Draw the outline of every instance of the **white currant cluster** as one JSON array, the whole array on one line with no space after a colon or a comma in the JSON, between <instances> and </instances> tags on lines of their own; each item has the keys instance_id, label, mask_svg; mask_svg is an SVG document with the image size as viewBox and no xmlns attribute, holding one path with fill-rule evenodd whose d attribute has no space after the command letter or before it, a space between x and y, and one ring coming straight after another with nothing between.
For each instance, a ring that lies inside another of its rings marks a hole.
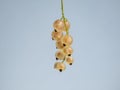
<instances>
[{"instance_id":1,"label":"white currant cluster","mask_svg":"<svg viewBox=\"0 0 120 90\"><path fill-rule=\"evenodd\" d=\"M64 62L65 62L70 65L72 65L74 60L73 60L72 56L73 50L71 46L73 41L73 40L70 34L69 33L70 25L69 21L65 18L64 14L63 1L64 0L61 0L61 4L62 18L60 19L55 20L53 24L54 31L52 31L51 37L52 35L52 40L55 40L56 44L56 48L57 50L55 54L55 55L57 62L55 62L54 67L56 69L60 71L61 72L66 69L66 66Z\"/></svg>"},{"instance_id":2,"label":"white currant cluster","mask_svg":"<svg viewBox=\"0 0 120 90\"><path fill-rule=\"evenodd\" d=\"M61 72L66 69L66 66L64 62L65 62L70 65L74 64L73 63L73 59L72 56L73 50L71 46L71 45L73 41L73 40L70 34L69 33L70 25L69 21L65 18L60 18L62 19L57 19L53 24L54 31L52 31L51 37L52 35L52 40L55 40L56 42L56 48L57 50L55 54L56 59L58 62L55 63L54 68L60 71ZM59 59L60 61L58 61Z\"/></svg>"}]
</instances>

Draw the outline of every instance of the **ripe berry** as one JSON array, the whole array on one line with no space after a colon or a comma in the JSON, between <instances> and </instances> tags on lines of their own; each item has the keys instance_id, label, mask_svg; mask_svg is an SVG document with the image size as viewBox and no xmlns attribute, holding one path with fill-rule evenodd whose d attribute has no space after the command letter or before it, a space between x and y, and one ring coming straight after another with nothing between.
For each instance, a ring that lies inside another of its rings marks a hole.
<instances>
[{"instance_id":1,"label":"ripe berry","mask_svg":"<svg viewBox=\"0 0 120 90\"><path fill-rule=\"evenodd\" d=\"M52 33L52 40L56 40L57 41L61 39L63 35L63 33L59 32L55 32L55 29Z\"/></svg>"},{"instance_id":2,"label":"ripe berry","mask_svg":"<svg viewBox=\"0 0 120 90\"><path fill-rule=\"evenodd\" d=\"M66 57L66 63L69 63L67 64L72 65L73 61L74 61L72 57Z\"/></svg>"},{"instance_id":3,"label":"ripe berry","mask_svg":"<svg viewBox=\"0 0 120 90\"><path fill-rule=\"evenodd\" d=\"M64 46L70 46L72 44L73 40L71 36L70 35L66 35L62 37L62 41Z\"/></svg>"},{"instance_id":4,"label":"ripe berry","mask_svg":"<svg viewBox=\"0 0 120 90\"><path fill-rule=\"evenodd\" d=\"M65 56L64 52L61 50L60 50L55 53L56 59L57 60L64 60Z\"/></svg>"},{"instance_id":5,"label":"ripe berry","mask_svg":"<svg viewBox=\"0 0 120 90\"><path fill-rule=\"evenodd\" d=\"M62 32L64 29L64 22L63 21L58 19L59 20L56 20L53 24L54 29L58 32Z\"/></svg>"},{"instance_id":6,"label":"ripe berry","mask_svg":"<svg viewBox=\"0 0 120 90\"><path fill-rule=\"evenodd\" d=\"M63 49L64 48L63 44L61 40L60 40L56 42L56 48L59 49Z\"/></svg>"},{"instance_id":7,"label":"ripe berry","mask_svg":"<svg viewBox=\"0 0 120 90\"><path fill-rule=\"evenodd\" d=\"M60 71L61 72L66 69L66 67L64 63L60 62L57 62L54 64L54 68Z\"/></svg>"},{"instance_id":8,"label":"ripe berry","mask_svg":"<svg viewBox=\"0 0 120 90\"><path fill-rule=\"evenodd\" d=\"M63 51L65 54L66 55L71 56L73 52L73 49L71 47L67 47L63 49Z\"/></svg>"},{"instance_id":9,"label":"ripe berry","mask_svg":"<svg viewBox=\"0 0 120 90\"><path fill-rule=\"evenodd\" d=\"M67 28L68 31L70 27L70 24L68 20L65 20L64 30L65 32ZM64 21L63 20L63 22L64 22Z\"/></svg>"}]
</instances>

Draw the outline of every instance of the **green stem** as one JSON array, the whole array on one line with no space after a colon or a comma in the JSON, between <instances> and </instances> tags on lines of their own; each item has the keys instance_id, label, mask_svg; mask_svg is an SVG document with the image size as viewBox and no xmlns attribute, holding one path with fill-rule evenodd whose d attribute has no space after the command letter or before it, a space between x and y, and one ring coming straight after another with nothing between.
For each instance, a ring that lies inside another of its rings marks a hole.
<instances>
[{"instance_id":1,"label":"green stem","mask_svg":"<svg viewBox=\"0 0 120 90\"><path fill-rule=\"evenodd\" d=\"M65 56L62 62L63 64L65 60L65 59Z\"/></svg>"},{"instance_id":2,"label":"green stem","mask_svg":"<svg viewBox=\"0 0 120 90\"><path fill-rule=\"evenodd\" d=\"M65 60L63 60L62 62L63 64Z\"/></svg>"},{"instance_id":3,"label":"green stem","mask_svg":"<svg viewBox=\"0 0 120 90\"><path fill-rule=\"evenodd\" d=\"M66 32L67 36L69 33L67 28L66 27L66 23L65 25L66 19L64 15L64 7L63 0L61 0L61 8L62 14L62 18L64 22Z\"/></svg>"},{"instance_id":4,"label":"green stem","mask_svg":"<svg viewBox=\"0 0 120 90\"><path fill-rule=\"evenodd\" d=\"M61 0L61 6L62 16L63 20L65 18L64 15L64 9L63 0Z\"/></svg>"}]
</instances>

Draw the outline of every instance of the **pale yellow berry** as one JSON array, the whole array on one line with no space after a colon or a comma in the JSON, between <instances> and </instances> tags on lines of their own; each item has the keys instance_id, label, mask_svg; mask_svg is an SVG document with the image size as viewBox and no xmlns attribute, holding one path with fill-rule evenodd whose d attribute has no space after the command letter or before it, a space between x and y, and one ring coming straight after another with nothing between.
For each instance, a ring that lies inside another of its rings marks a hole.
<instances>
[{"instance_id":1,"label":"pale yellow berry","mask_svg":"<svg viewBox=\"0 0 120 90\"><path fill-rule=\"evenodd\" d=\"M59 49L63 49L64 48L63 44L64 43L60 40L56 42L56 48Z\"/></svg>"},{"instance_id":2,"label":"pale yellow berry","mask_svg":"<svg viewBox=\"0 0 120 90\"><path fill-rule=\"evenodd\" d=\"M66 69L66 67L64 63L60 62L57 62L54 64L54 68L60 71L61 72Z\"/></svg>"},{"instance_id":3,"label":"pale yellow berry","mask_svg":"<svg viewBox=\"0 0 120 90\"><path fill-rule=\"evenodd\" d=\"M72 65L74 60L73 59L73 58L68 56L67 58L66 56L66 63L69 63L67 64Z\"/></svg>"},{"instance_id":4,"label":"pale yellow berry","mask_svg":"<svg viewBox=\"0 0 120 90\"><path fill-rule=\"evenodd\" d=\"M65 59L65 55L63 51L62 50L58 50L55 54L56 58L56 60L64 60Z\"/></svg>"},{"instance_id":5,"label":"pale yellow berry","mask_svg":"<svg viewBox=\"0 0 120 90\"><path fill-rule=\"evenodd\" d=\"M58 19L59 20L56 20L53 24L54 29L58 32L62 32L64 29L64 22L63 21Z\"/></svg>"},{"instance_id":6,"label":"pale yellow berry","mask_svg":"<svg viewBox=\"0 0 120 90\"><path fill-rule=\"evenodd\" d=\"M55 29L52 33L52 39L58 41L62 38L63 34L62 32L56 32Z\"/></svg>"},{"instance_id":7,"label":"pale yellow berry","mask_svg":"<svg viewBox=\"0 0 120 90\"><path fill-rule=\"evenodd\" d=\"M72 44L73 40L71 36L70 35L66 35L62 37L63 46L70 46Z\"/></svg>"},{"instance_id":8,"label":"pale yellow berry","mask_svg":"<svg viewBox=\"0 0 120 90\"><path fill-rule=\"evenodd\" d=\"M65 48L64 47L63 52L66 54L64 55L71 56L73 52L73 49L69 46Z\"/></svg>"},{"instance_id":9,"label":"pale yellow berry","mask_svg":"<svg viewBox=\"0 0 120 90\"><path fill-rule=\"evenodd\" d=\"M65 20L64 31L69 30L70 26L70 24L68 20ZM63 22L64 22L64 21L63 20Z\"/></svg>"}]
</instances>

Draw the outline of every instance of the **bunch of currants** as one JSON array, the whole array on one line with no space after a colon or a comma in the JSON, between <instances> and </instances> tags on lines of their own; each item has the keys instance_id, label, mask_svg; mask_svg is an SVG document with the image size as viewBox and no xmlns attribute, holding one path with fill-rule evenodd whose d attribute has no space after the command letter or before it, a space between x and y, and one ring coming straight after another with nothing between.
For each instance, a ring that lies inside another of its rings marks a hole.
<instances>
[{"instance_id":1,"label":"bunch of currants","mask_svg":"<svg viewBox=\"0 0 120 90\"><path fill-rule=\"evenodd\" d=\"M53 30L51 35L52 37L52 41L53 39L56 43L56 47L57 51L56 50L55 56L57 61L54 65L54 68L60 71L61 72L66 69L66 66L64 62L65 62L70 65L74 64L73 63L73 58L72 56L73 50L71 46L71 45L73 41L73 40L70 34L69 33L70 25L69 21L65 18L60 18L62 19L58 19L54 21L53 26L54 30Z\"/></svg>"},{"instance_id":2,"label":"bunch of currants","mask_svg":"<svg viewBox=\"0 0 120 90\"><path fill-rule=\"evenodd\" d=\"M65 18L64 14L63 1L64 0L61 0L61 7L62 15L61 19L58 19L54 21L53 26L54 30L52 32L51 37L52 35L52 40L55 40L56 42L56 46L57 52L56 50L55 56L57 61L54 65L54 68L60 71L61 72L66 69L66 66L64 62L65 62L70 65L72 65L74 60L73 60L72 56L73 50L71 46L71 45L73 41L73 40L70 34L69 33L70 25L69 21Z\"/></svg>"}]
</instances>

